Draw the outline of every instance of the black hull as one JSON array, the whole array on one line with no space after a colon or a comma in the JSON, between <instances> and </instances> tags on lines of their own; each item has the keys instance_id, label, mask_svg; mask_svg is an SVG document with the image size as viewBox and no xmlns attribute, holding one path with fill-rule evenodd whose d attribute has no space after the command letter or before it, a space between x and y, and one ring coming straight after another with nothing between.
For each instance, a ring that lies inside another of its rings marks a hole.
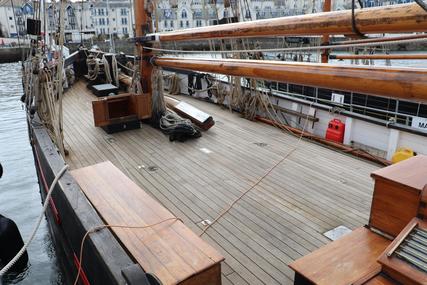
<instances>
[{"instance_id":1,"label":"black hull","mask_svg":"<svg viewBox=\"0 0 427 285\"><path fill-rule=\"evenodd\" d=\"M59 181L52 196L58 215L49 207L46 216L59 261L63 268L66 284L72 284L77 273L76 261L78 260L82 238L88 230L103 223L100 217L88 201L71 175L67 171ZM89 282L82 282L82 284L126 284L121 271L135 264L134 263L109 230L105 229L95 233L92 233L85 243L83 257L83 268ZM29 124L29 134L35 160L36 169L39 181L41 197L45 200L46 192L43 176L49 186L53 180L55 175L64 166L64 161L51 140L46 129L39 124L37 116ZM144 273L141 269L137 274Z\"/></svg>"}]
</instances>

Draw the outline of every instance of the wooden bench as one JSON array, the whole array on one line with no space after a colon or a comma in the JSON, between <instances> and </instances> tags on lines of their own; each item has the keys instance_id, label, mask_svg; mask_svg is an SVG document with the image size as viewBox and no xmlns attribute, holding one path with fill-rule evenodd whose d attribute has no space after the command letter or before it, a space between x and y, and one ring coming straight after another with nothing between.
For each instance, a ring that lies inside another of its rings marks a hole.
<instances>
[{"instance_id":1,"label":"wooden bench","mask_svg":"<svg viewBox=\"0 0 427 285\"><path fill-rule=\"evenodd\" d=\"M381 266L377 261L378 257L390 243L390 241L374 233L367 228L361 227L335 241L330 243L315 251L297 260L289 265L296 273L296 277L295 284L344 285L352 284L372 274L381 270Z\"/></svg>"},{"instance_id":2,"label":"wooden bench","mask_svg":"<svg viewBox=\"0 0 427 285\"><path fill-rule=\"evenodd\" d=\"M208 285L221 284L221 263L224 259L215 249L205 242L179 220L170 220L153 227L142 229L110 228L129 253L141 266L146 272L154 274L164 285L171 284L203 284ZM151 225L175 217L171 213L139 187L110 162L104 162L95 165L75 170L71 172L85 194L106 224L137 226Z\"/></svg>"}]
</instances>

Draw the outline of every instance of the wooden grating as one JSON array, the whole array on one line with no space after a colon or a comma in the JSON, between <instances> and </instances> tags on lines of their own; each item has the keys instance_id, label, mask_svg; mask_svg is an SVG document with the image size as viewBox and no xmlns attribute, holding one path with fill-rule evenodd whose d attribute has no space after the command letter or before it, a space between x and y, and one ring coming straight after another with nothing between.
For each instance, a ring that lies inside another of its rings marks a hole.
<instances>
[{"instance_id":1,"label":"wooden grating","mask_svg":"<svg viewBox=\"0 0 427 285\"><path fill-rule=\"evenodd\" d=\"M382 264L385 272L401 283L410 285L415 284L427 284L427 223L417 218L413 218L401 232L387 248L379 258L378 262Z\"/></svg>"}]
</instances>

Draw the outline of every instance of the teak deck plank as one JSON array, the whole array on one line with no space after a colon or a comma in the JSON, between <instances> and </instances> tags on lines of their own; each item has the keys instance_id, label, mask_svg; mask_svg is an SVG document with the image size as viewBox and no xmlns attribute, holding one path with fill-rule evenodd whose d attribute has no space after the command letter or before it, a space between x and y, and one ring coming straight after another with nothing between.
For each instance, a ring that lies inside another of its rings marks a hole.
<instances>
[{"instance_id":1,"label":"teak deck plank","mask_svg":"<svg viewBox=\"0 0 427 285\"><path fill-rule=\"evenodd\" d=\"M141 129L108 135L101 129L93 126L91 102L97 98L86 89L84 82L79 81L64 95L64 124L65 140L71 154L65 159L74 169L109 160L137 184L198 234L203 227L200 222L205 219L212 220L235 199L254 183L295 146L297 139L271 126L246 120L218 106L186 97L179 97L213 116L216 122L215 126L203 134L201 138L183 143L171 142L160 131L143 124ZM302 141L296 151L256 187L234 206L232 210L207 231L203 238L222 253L229 268L222 271L224 280L233 284L292 284L293 274L287 264L327 243L328 239L322 233L339 225L355 228L367 223L374 184L369 176L370 172L380 167L372 164L309 142ZM157 170L149 171L148 166L158 166ZM254 143L267 143L263 148ZM212 152L205 153L205 148Z\"/></svg>"},{"instance_id":2,"label":"teak deck plank","mask_svg":"<svg viewBox=\"0 0 427 285\"><path fill-rule=\"evenodd\" d=\"M116 227L111 228L132 255L147 272L153 273L165 284L177 284L200 272L207 270L224 259L210 246L206 243L201 241L195 234L183 225L181 221L171 220L153 227L142 229L127 229ZM156 201L143 191L133 182L121 172L110 162L105 162L98 164L78 169L71 172L85 194L107 224L116 225L144 226L153 224L175 217Z\"/></svg>"}]
</instances>

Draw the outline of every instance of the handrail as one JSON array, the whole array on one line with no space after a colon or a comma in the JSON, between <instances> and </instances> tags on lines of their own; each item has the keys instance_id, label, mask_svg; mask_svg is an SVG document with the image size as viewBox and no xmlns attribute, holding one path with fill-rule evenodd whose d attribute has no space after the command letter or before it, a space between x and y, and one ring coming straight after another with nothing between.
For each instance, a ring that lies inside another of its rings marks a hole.
<instances>
[{"instance_id":1,"label":"handrail","mask_svg":"<svg viewBox=\"0 0 427 285\"><path fill-rule=\"evenodd\" d=\"M349 35L354 35L351 23L352 17L351 10L345 10L341 11L336 11L269 19L203 27L180 30L164 33L147 35L147 38L155 39L163 42L170 41L199 40L206 39L269 36L287 36L330 35L342 34ZM427 30L427 13L420 6L415 3L403 4L361 9L355 10L355 18L358 30L364 34L368 34L414 32L423 32Z\"/></svg>"},{"instance_id":2,"label":"handrail","mask_svg":"<svg viewBox=\"0 0 427 285\"><path fill-rule=\"evenodd\" d=\"M152 59L153 64L158 66L181 70L191 70L246 77L257 78L267 80L312 86L337 90L354 92L373 95L421 101L427 101L427 69L414 68L376 67L349 66L341 65L327 65L316 63L307 63L247 60L223 59L177 58L169 58L161 57Z\"/></svg>"}]
</instances>

